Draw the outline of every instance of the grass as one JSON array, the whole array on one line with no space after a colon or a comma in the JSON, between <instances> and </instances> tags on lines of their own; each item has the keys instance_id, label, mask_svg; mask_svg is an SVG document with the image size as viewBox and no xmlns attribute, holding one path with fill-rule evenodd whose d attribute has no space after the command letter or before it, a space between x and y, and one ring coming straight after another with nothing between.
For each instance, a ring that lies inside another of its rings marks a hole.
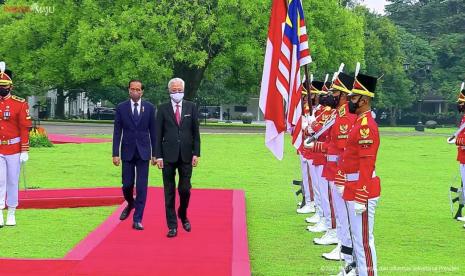
<instances>
[{"instance_id":1,"label":"grass","mask_svg":"<svg viewBox=\"0 0 465 276\"><path fill-rule=\"evenodd\" d=\"M465 250L463 223L452 221L448 201L448 188L451 184L458 185L458 181L452 181L458 174L458 165L455 160L456 148L445 143L445 138L441 136L396 136L391 134L382 137L376 172L382 180L382 196L377 209L375 232L379 268L384 275L393 275L446 274L453 275L464 274L465 264L459 261ZM192 182L194 188L221 188L242 189L246 191L248 234L251 263L253 275L325 275L335 273L339 263L324 261L321 257L321 253L330 251L332 247L318 247L312 244L312 238L319 236L305 231L304 215L295 214L296 201L292 193L295 188L290 185L292 180L301 178L298 158L287 137L284 161L277 161L265 147L263 135L232 135L202 135L202 155L199 167L194 170ZM48 149L33 149L27 167L29 186L38 186L42 188L103 186L120 186L120 169L111 165L111 144L61 145ZM42 238L42 231L37 231L35 224L16 228L30 231L30 235L11 235L7 241L21 246L14 250L23 257L34 251L28 245ZM77 233L64 235L55 229L55 221L39 216L37 220L49 225L49 236L72 237L75 241ZM60 255L69 250L69 243L57 244L52 251L61 251L58 255L50 251L41 251L33 256L48 257ZM161 187L161 171L151 166L149 183ZM16 256L2 246L1 256ZM62 210L63 214L76 210ZM80 215L66 220L80 219Z\"/></svg>"},{"instance_id":2,"label":"grass","mask_svg":"<svg viewBox=\"0 0 465 276\"><path fill-rule=\"evenodd\" d=\"M17 221L17 227L5 227L0 230L1 257L18 258L60 258L66 255L78 242L84 238L110 215L117 208L116 207L101 207L91 208L38 210L32 209L18 210L16 215Z\"/></svg>"}]
</instances>

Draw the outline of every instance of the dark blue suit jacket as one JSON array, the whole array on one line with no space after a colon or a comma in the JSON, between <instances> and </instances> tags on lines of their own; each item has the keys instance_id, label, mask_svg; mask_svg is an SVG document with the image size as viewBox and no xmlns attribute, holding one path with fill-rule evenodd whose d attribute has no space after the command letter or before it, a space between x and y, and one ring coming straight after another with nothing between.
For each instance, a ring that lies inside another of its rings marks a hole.
<instances>
[{"instance_id":1,"label":"dark blue suit jacket","mask_svg":"<svg viewBox=\"0 0 465 276\"><path fill-rule=\"evenodd\" d=\"M140 119L136 122L132 113L130 100L126 101L121 103L117 106L114 123L113 144L113 157L120 156L122 160L127 161L131 160L137 150L142 160L149 160L153 157L155 157L155 149L156 131L155 126L156 122L155 113L156 115L155 107L149 102L141 100Z\"/></svg>"}]
</instances>

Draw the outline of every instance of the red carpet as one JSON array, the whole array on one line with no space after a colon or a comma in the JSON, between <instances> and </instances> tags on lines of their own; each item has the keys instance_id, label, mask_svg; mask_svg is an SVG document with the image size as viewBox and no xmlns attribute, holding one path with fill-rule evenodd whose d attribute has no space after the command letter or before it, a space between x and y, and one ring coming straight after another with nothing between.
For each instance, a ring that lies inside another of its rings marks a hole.
<instances>
[{"instance_id":1,"label":"red carpet","mask_svg":"<svg viewBox=\"0 0 465 276\"><path fill-rule=\"evenodd\" d=\"M74 136L59 134L48 134L48 137L50 141L54 144L75 143L101 143L110 142L113 140L109 139L105 138L106 139L100 138L96 138L82 137Z\"/></svg>"},{"instance_id":2,"label":"red carpet","mask_svg":"<svg viewBox=\"0 0 465 276\"><path fill-rule=\"evenodd\" d=\"M150 188L143 222L145 231L136 231L131 228L131 219L124 221L119 221L119 215L124 205L120 206L106 221L80 243L62 260L22 260L0 259L0 275L188 275L250 275L245 214L245 200L243 191L221 190L192 190L191 203L188 214L192 224L192 232L186 233L179 224L177 237L173 239L166 238L167 229L164 210L163 190L159 188ZM94 192L99 191L106 196L119 189L98 189L94 191L87 189L76 193L81 198L94 198ZM62 199L73 194L69 191L63 191ZM50 193L57 197L59 192L55 190ZM42 199L47 197L42 193ZM18 270L19 265L22 269Z\"/></svg>"}]
</instances>

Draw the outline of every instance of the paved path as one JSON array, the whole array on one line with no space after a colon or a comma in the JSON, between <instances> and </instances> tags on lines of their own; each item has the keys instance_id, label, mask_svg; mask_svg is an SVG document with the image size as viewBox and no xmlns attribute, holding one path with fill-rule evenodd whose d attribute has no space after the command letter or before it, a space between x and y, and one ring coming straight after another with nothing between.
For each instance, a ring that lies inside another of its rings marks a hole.
<instances>
[{"instance_id":1,"label":"paved path","mask_svg":"<svg viewBox=\"0 0 465 276\"><path fill-rule=\"evenodd\" d=\"M75 135L113 135L113 124L80 123L53 122L41 122L41 126L45 128L48 133L58 134ZM237 133L257 133L257 134L266 132L264 128L255 128L233 127L227 127L223 128L215 127L203 127L201 124L201 133L226 133L230 134Z\"/></svg>"}]
</instances>

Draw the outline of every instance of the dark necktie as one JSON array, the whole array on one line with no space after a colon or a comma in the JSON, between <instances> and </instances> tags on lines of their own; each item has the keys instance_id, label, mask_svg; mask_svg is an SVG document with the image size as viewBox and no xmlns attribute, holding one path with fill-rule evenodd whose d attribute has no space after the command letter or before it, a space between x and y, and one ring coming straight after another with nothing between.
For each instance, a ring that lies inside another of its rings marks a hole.
<instances>
[{"instance_id":1,"label":"dark necktie","mask_svg":"<svg viewBox=\"0 0 465 276\"><path fill-rule=\"evenodd\" d=\"M137 121L139 120L139 113L137 107L138 107L138 103L134 103L134 108L133 112L134 120Z\"/></svg>"}]
</instances>

